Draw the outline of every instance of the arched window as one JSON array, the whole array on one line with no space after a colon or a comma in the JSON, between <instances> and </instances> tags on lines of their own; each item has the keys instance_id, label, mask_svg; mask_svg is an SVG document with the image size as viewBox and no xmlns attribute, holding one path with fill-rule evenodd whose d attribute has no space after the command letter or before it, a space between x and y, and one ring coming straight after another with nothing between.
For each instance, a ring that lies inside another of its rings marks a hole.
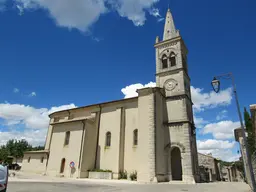
<instances>
[{"instance_id":1,"label":"arched window","mask_svg":"<svg viewBox=\"0 0 256 192\"><path fill-rule=\"evenodd\" d=\"M106 134L106 144L104 144L108 147L112 146L111 145L111 134L112 133L108 132Z\"/></svg>"},{"instance_id":2,"label":"arched window","mask_svg":"<svg viewBox=\"0 0 256 192\"><path fill-rule=\"evenodd\" d=\"M65 159L64 157L61 161L60 173L64 173L65 167Z\"/></svg>"},{"instance_id":3,"label":"arched window","mask_svg":"<svg viewBox=\"0 0 256 192\"><path fill-rule=\"evenodd\" d=\"M164 54L162 57L162 68L164 69L168 67L168 60L166 55Z\"/></svg>"},{"instance_id":4,"label":"arched window","mask_svg":"<svg viewBox=\"0 0 256 192\"><path fill-rule=\"evenodd\" d=\"M64 145L69 145L70 135L70 131L67 131L65 135L65 138Z\"/></svg>"},{"instance_id":5,"label":"arched window","mask_svg":"<svg viewBox=\"0 0 256 192\"><path fill-rule=\"evenodd\" d=\"M30 163L31 157L28 158L28 163Z\"/></svg>"},{"instance_id":6,"label":"arched window","mask_svg":"<svg viewBox=\"0 0 256 192\"><path fill-rule=\"evenodd\" d=\"M135 129L133 132L133 145L136 146L138 145L138 129Z\"/></svg>"},{"instance_id":7,"label":"arched window","mask_svg":"<svg viewBox=\"0 0 256 192\"><path fill-rule=\"evenodd\" d=\"M170 65L171 67L176 66L176 60L175 53L172 52L170 55L169 59Z\"/></svg>"}]
</instances>

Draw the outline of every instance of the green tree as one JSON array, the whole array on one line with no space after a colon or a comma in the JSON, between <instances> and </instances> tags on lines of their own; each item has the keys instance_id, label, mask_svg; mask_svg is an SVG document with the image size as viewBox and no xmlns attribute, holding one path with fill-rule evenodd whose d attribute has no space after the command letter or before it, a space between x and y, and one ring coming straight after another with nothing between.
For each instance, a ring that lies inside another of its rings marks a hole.
<instances>
[{"instance_id":1,"label":"green tree","mask_svg":"<svg viewBox=\"0 0 256 192\"><path fill-rule=\"evenodd\" d=\"M0 159L2 159L5 163L7 161L8 155L8 151L6 147L6 145L5 147L4 145L0 147Z\"/></svg>"},{"instance_id":2,"label":"green tree","mask_svg":"<svg viewBox=\"0 0 256 192\"><path fill-rule=\"evenodd\" d=\"M10 140L4 145L0 147L0 158L4 160L6 163L9 159L7 158L11 156L17 158L22 158L24 154L25 151L30 151L35 150L33 151L43 150L44 148L43 146L39 146L33 147L24 139L20 140Z\"/></svg>"},{"instance_id":3,"label":"green tree","mask_svg":"<svg viewBox=\"0 0 256 192\"><path fill-rule=\"evenodd\" d=\"M251 117L247 110L246 109L245 107L244 110L244 118L246 130L248 135L247 140L249 152L250 156L251 155L254 153L256 148L255 147L255 134L253 128Z\"/></svg>"},{"instance_id":4,"label":"green tree","mask_svg":"<svg viewBox=\"0 0 256 192\"><path fill-rule=\"evenodd\" d=\"M32 149L33 151L44 150L44 146L36 146L38 147L33 147Z\"/></svg>"}]
</instances>

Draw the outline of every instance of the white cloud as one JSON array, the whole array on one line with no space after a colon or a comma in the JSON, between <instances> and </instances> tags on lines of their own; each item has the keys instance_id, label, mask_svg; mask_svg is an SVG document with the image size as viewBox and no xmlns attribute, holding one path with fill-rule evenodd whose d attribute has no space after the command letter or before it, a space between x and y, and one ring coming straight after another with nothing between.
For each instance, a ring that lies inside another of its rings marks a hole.
<instances>
[{"instance_id":1,"label":"white cloud","mask_svg":"<svg viewBox=\"0 0 256 192\"><path fill-rule=\"evenodd\" d=\"M153 8L149 10L150 15L153 15L155 17L161 17L159 10L160 9L154 8Z\"/></svg>"},{"instance_id":2,"label":"white cloud","mask_svg":"<svg viewBox=\"0 0 256 192\"><path fill-rule=\"evenodd\" d=\"M47 129L48 127L49 120L48 115L53 112L66 109L74 108L76 107L74 104L64 105L57 107L53 107L49 109L45 108L36 108L19 104L15 104L4 103L0 104L0 118L4 120L5 121L5 125L16 125L21 124L25 125L25 128L32 129Z\"/></svg>"},{"instance_id":3,"label":"white cloud","mask_svg":"<svg viewBox=\"0 0 256 192\"><path fill-rule=\"evenodd\" d=\"M144 25L146 18L146 12L148 12L155 17L159 15L159 10L152 6L160 0L77 0L73 1L69 0L14 0L17 4L16 6L19 10L20 14L23 14L25 10L32 9L45 9L58 26L70 28L70 29L75 28L83 32L88 32L91 25L97 21L101 15L110 11L117 11L121 17L125 17L132 21L134 25L139 26ZM111 5L111 8L108 6Z\"/></svg>"},{"instance_id":4,"label":"white cloud","mask_svg":"<svg viewBox=\"0 0 256 192\"><path fill-rule=\"evenodd\" d=\"M23 6L17 5L16 6L16 7L19 11L19 15L23 15L24 14L24 10Z\"/></svg>"},{"instance_id":5,"label":"white cloud","mask_svg":"<svg viewBox=\"0 0 256 192\"><path fill-rule=\"evenodd\" d=\"M149 83L144 85L139 83L135 84L134 84L127 86L126 87L121 89L122 92L125 96L125 98L137 97L138 96L138 92L137 94L136 90L148 87L155 87L156 85L156 83L152 82Z\"/></svg>"},{"instance_id":6,"label":"white cloud","mask_svg":"<svg viewBox=\"0 0 256 192\"><path fill-rule=\"evenodd\" d=\"M95 42L99 42L103 40L101 38L92 36L92 38L91 36L92 40L97 41Z\"/></svg>"},{"instance_id":7,"label":"white cloud","mask_svg":"<svg viewBox=\"0 0 256 192\"><path fill-rule=\"evenodd\" d=\"M40 145L44 145L45 140L49 122L49 118L48 115L54 112L77 107L73 104L51 107L50 109L44 108L36 108L19 104L13 104L5 103L0 105L0 119L4 119L4 125L9 127L8 131L0 131L0 145L6 144L7 140L14 139L20 140L21 139L25 139L34 146ZM24 130L20 128L22 124L24 126ZM13 125L19 125L18 129Z\"/></svg>"},{"instance_id":8,"label":"white cloud","mask_svg":"<svg viewBox=\"0 0 256 192\"><path fill-rule=\"evenodd\" d=\"M213 108L224 105L228 105L231 103L232 97L232 92L231 88L226 89L220 92L221 93L216 93L212 91L208 93L203 93L203 89L197 88L193 88L195 87L191 86L191 90L192 98L194 105L195 112L199 112L204 110L208 108ZM133 97L137 96L136 90L139 89L146 87L155 87L157 83L151 82L149 84L143 85L139 83L130 85L125 87L126 88L121 89L122 92L125 96L125 98Z\"/></svg>"},{"instance_id":9,"label":"white cloud","mask_svg":"<svg viewBox=\"0 0 256 192\"><path fill-rule=\"evenodd\" d=\"M194 115L194 122L197 128L201 128L206 124L209 122L205 120L201 117L198 117Z\"/></svg>"},{"instance_id":10,"label":"white cloud","mask_svg":"<svg viewBox=\"0 0 256 192\"><path fill-rule=\"evenodd\" d=\"M226 150L216 149L212 149L210 150L198 150L199 153L206 154L212 154L213 157L229 162L231 162L238 161L240 157L240 155L239 154L235 154L231 151L233 150Z\"/></svg>"},{"instance_id":11,"label":"white cloud","mask_svg":"<svg viewBox=\"0 0 256 192\"><path fill-rule=\"evenodd\" d=\"M39 146L39 145L43 146L45 142L46 137L47 129L32 130L30 129L22 132L20 131L12 130L8 132L0 132L0 145L5 145L9 139L14 139L18 140L25 139L29 142L28 143L34 146Z\"/></svg>"},{"instance_id":12,"label":"white cloud","mask_svg":"<svg viewBox=\"0 0 256 192\"><path fill-rule=\"evenodd\" d=\"M149 10L149 14L152 15L157 18L157 22L165 21L164 20L164 19L160 14L160 13L159 9L155 8L153 8Z\"/></svg>"},{"instance_id":13,"label":"white cloud","mask_svg":"<svg viewBox=\"0 0 256 192\"><path fill-rule=\"evenodd\" d=\"M156 21L159 22L161 22L165 20L164 18L160 18Z\"/></svg>"},{"instance_id":14,"label":"white cloud","mask_svg":"<svg viewBox=\"0 0 256 192\"><path fill-rule=\"evenodd\" d=\"M14 93L18 93L20 90L18 88L14 88L13 91Z\"/></svg>"},{"instance_id":15,"label":"white cloud","mask_svg":"<svg viewBox=\"0 0 256 192\"><path fill-rule=\"evenodd\" d=\"M36 96L36 92L32 92L28 95L31 97L35 97Z\"/></svg>"},{"instance_id":16,"label":"white cloud","mask_svg":"<svg viewBox=\"0 0 256 192\"><path fill-rule=\"evenodd\" d=\"M116 9L120 16L125 17L126 17L133 22L135 26L143 26L146 20L146 15L145 11L154 12L151 10L157 10L152 7L152 6L160 0L112 0L111 3L115 9ZM155 11L154 11L156 16L157 12Z\"/></svg>"},{"instance_id":17,"label":"white cloud","mask_svg":"<svg viewBox=\"0 0 256 192\"><path fill-rule=\"evenodd\" d=\"M227 110L223 110L217 115L216 120L219 121L223 119L227 118L227 113L228 111Z\"/></svg>"},{"instance_id":18,"label":"white cloud","mask_svg":"<svg viewBox=\"0 0 256 192\"><path fill-rule=\"evenodd\" d=\"M206 93L203 92L203 89L197 88L193 88L195 87L191 86L192 102L193 100L195 112L203 111L204 109L209 108L214 108L220 106L227 105L231 104L232 96L232 89L230 88L223 90L218 93L216 93L213 91Z\"/></svg>"},{"instance_id":19,"label":"white cloud","mask_svg":"<svg viewBox=\"0 0 256 192\"><path fill-rule=\"evenodd\" d=\"M197 142L197 146L198 150L204 150L221 149L230 149L234 147L235 146L235 142L234 141L232 142L225 140L219 140L209 139L204 141L198 140Z\"/></svg>"},{"instance_id":20,"label":"white cloud","mask_svg":"<svg viewBox=\"0 0 256 192\"><path fill-rule=\"evenodd\" d=\"M107 10L104 3L104 0L77 0L73 1L67 0L15 0L22 9L22 11L28 9L36 9L41 8L47 10L51 18L53 18L55 22L58 26L70 28L70 29L75 28L81 31L86 32L90 26L98 20L101 14L104 14Z\"/></svg>"},{"instance_id":21,"label":"white cloud","mask_svg":"<svg viewBox=\"0 0 256 192\"><path fill-rule=\"evenodd\" d=\"M220 122L208 124L204 127L202 133L205 134L212 134L215 139L229 139L234 138L234 129L240 127L240 122L226 121L220 121Z\"/></svg>"},{"instance_id":22,"label":"white cloud","mask_svg":"<svg viewBox=\"0 0 256 192\"><path fill-rule=\"evenodd\" d=\"M235 161L239 159L240 155L238 154L234 154L232 151L235 145L235 141L231 142L226 140L221 140L207 139L209 140L202 141L198 140L197 143L198 152L205 154L212 154L213 157L221 159L227 161Z\"/></svg>"},{"instance_id":23,"label":"white cloud","mask_svg":"<svg viewBox=\"0 0 256 192\"><path fill-rule=\"evenodd\" d=\"M5 4L6 0L0 0L0 12L5 10Z\"/></svg>"}]
</instances>

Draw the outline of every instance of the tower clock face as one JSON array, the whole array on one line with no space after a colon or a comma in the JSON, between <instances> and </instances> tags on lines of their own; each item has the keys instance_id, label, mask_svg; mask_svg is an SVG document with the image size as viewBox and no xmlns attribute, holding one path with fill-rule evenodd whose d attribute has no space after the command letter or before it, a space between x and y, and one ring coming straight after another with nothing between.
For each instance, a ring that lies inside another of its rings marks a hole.
<instances>
[{"instance_id":1,"label":"tower clock face","mask_svg":"<svg viewBox=\"0 0 256 192\"><path fill-rule=\"evenodd\" d=\"M166 80L164 84L164 88L169 91L171 91L175 89L178 84L179 83L175 80L173 79L169 79L167 80Z\"/></svg>"}]
</instances>

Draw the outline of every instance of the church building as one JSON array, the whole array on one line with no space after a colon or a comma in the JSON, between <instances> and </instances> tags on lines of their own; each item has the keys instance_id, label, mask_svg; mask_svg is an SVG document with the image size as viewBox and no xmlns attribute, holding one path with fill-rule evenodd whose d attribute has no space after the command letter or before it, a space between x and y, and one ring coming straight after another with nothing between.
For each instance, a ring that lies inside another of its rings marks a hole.
<instances>
[{"instance_id":1,"label":"church building","mask_svg":"<svg viewBox=\"0 0 256 192\"><path fill-rule=\"evenodd\" d=\"M152 88L145 88L137 90L138 97L113 101L97 104L56 112L49 115L50 121L45 146L45 150L34 152L26 152L24 155L22 170L43 173L50 176L82 178L87 178L91 170L110 170L113 179L119 179L121 173L127 171L128 177L132 173L137 173L137 181L146 182L182 181L186 183L194 183L198 181L198 160L196 140L196 134L193 116L190 83L190 78L188 73L187 56L188 51L184 42L178 30L176 30L173 18L169 9L166 15L163 37L162 41L158 36L155 43L156 65L156 87Z\"/></svg>"}]
</instances>

